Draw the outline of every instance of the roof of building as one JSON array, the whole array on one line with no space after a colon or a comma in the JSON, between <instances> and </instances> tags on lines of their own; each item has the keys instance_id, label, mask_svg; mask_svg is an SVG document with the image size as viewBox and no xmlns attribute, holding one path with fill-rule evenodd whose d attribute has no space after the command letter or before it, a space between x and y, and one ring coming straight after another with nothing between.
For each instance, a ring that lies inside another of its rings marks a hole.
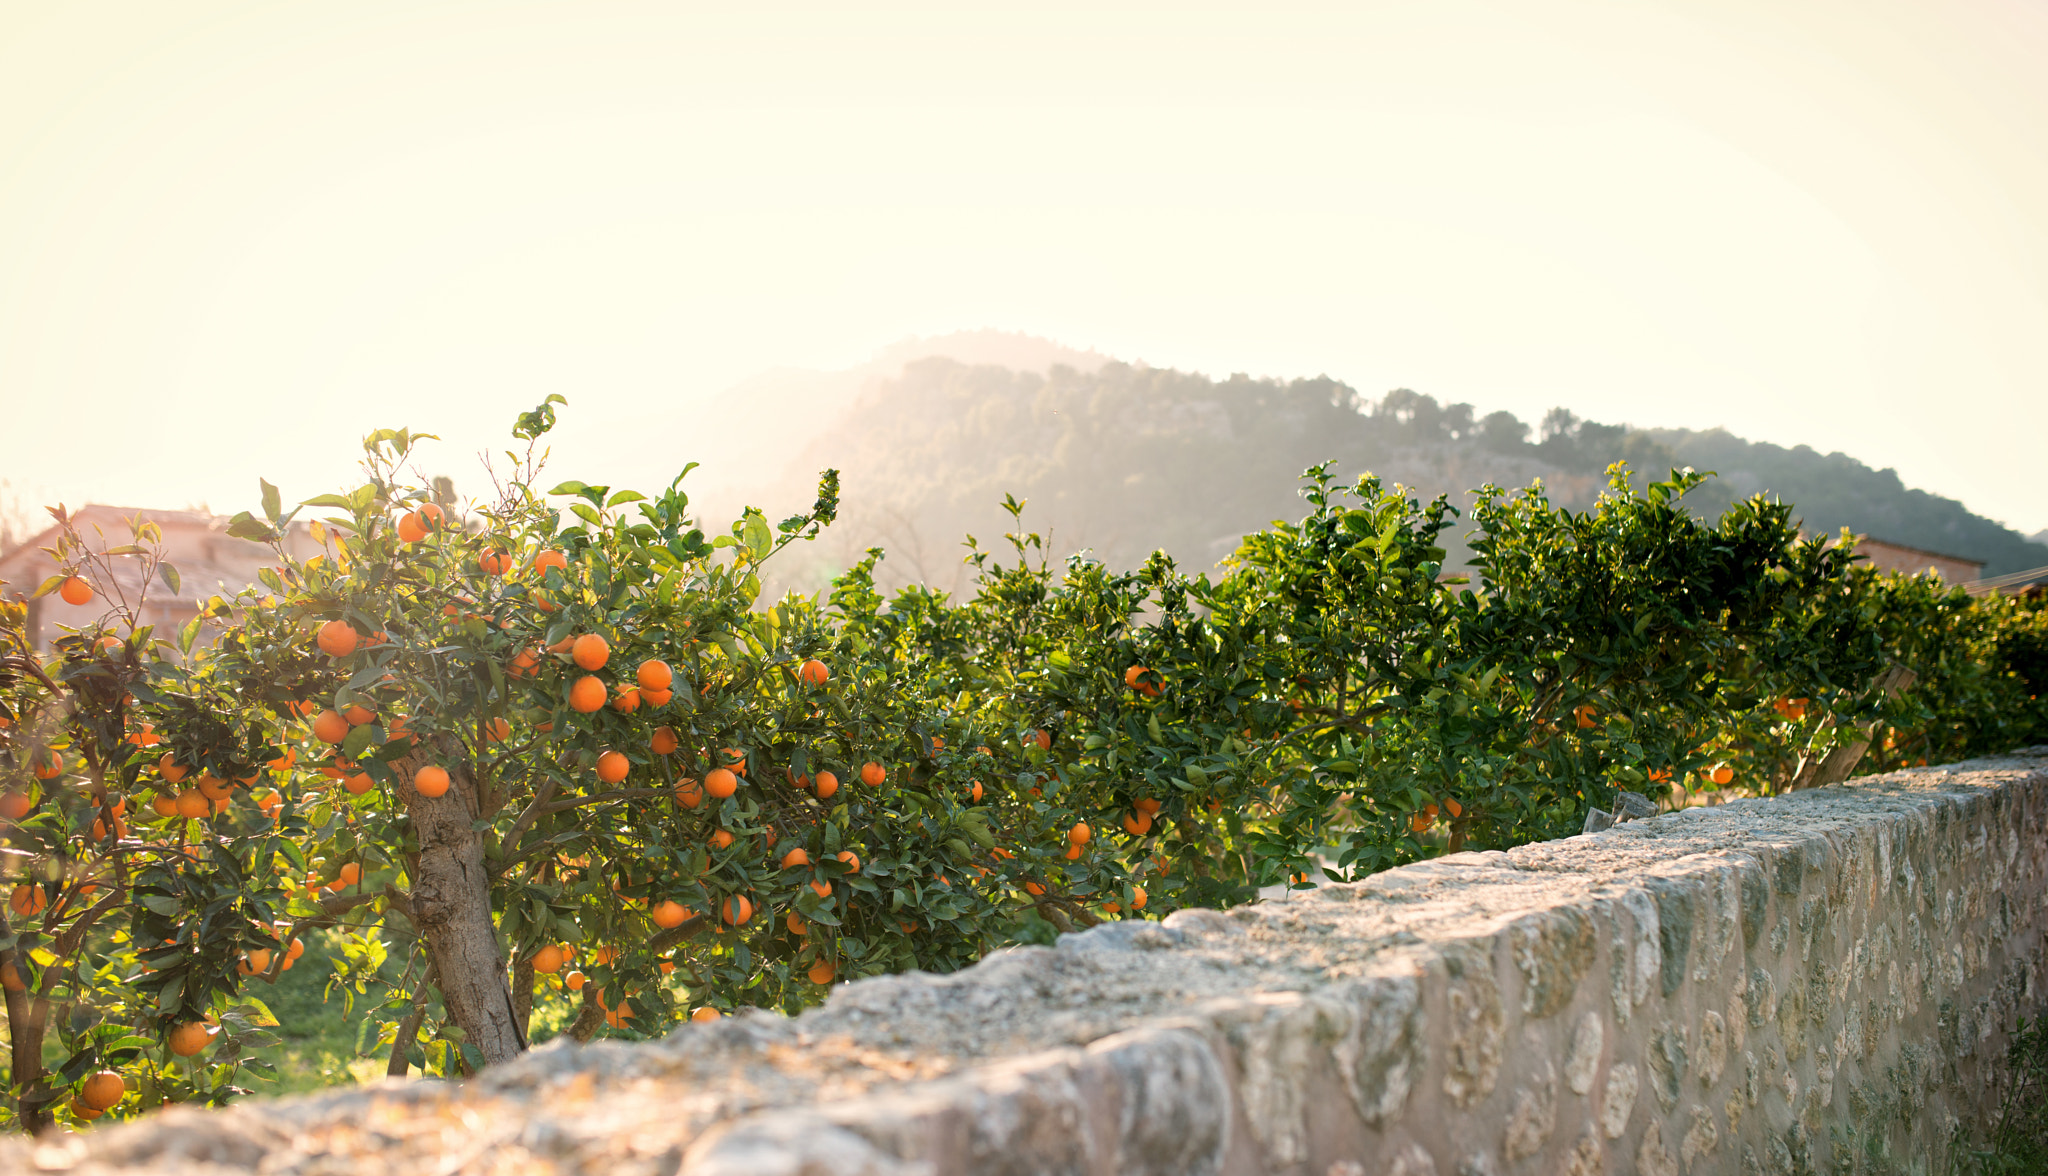
<instances>
[{"instance_id":1,"label":"roof of building","mask_svg":"<svg viewBox=\"0 0 2048 1176\"><path fill-rule=\"evenodd\" d=\"M1855 536L1857 544L1866 543L1879 544L1892 549L1946 561L1974 565L1981 568L1986 561L1976 558L1932 551L1868 535Z\"/></svg>"},{"instance_id":2,"label":"roof of building","mask_svg":"<svg viewBox=\"0 0 2048 1176\"><path fill-rule=\"evenodd\" d=\"M2022 592L2037 587L2048 586L2048 566L1967 582L1961 586L1972 596L1983 596L1995 591L2011 593Z\"/></svg>"}]
</instances>

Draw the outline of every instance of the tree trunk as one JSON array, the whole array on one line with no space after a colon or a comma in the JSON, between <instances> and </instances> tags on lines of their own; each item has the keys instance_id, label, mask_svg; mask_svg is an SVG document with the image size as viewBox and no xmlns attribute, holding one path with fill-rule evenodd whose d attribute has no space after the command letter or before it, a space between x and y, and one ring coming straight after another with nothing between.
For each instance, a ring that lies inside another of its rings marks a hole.
<instances>
[{"instance_id":1,"label":"tree trunk","mask_svg":"<svg viewBox=\"0 0 2048 1176\"><path fill-rule=\"evenodd\" d=\"M490 881L480 833L473 828L476 790L472 776L454 755L445 760L452 786L441 797L423 797L411 786L413 772L433 761L428 752L417 751L392 765L400 778L395 790L410 815L419 847L410 900L412 916L425 941L446 1011L487 1066L510 1060L526 1050L525 1035L516 1012L492 921Z\"/></svg>"},{"instance_id":2,"label":"tree trunk","mask_svg":"<svg viewBox=\"0 0 2048 1176\"><path fill-rule=\"evenodd\" d=\"M32 998L28 991L16 991L9 987L4 992L11 1044L10 1075L16 1087L22 1091L19 1104L19 1122L31 1134L40 1134L54 1124L52 1109L57 1096L46 1087L42 1056L49 1010L46 1002ZM25 984L30 978L32 965L24 952L10 948L0 951L0 970L11 967ZM11 933L4 916L0 916L0 937Z\"/></svg>"},{"instance_id":3,"label":"tree trunk","mask_svg":"<svg viewBox=\"0 0 2048 1176\"><path fill-rule=\"evenodd\" d=\"M512 994L516 1019L522 1039L530 1037L530 1022L535 980L535 969L531 955L516 958L512 970Z\"/></svg>"}]
</instances>

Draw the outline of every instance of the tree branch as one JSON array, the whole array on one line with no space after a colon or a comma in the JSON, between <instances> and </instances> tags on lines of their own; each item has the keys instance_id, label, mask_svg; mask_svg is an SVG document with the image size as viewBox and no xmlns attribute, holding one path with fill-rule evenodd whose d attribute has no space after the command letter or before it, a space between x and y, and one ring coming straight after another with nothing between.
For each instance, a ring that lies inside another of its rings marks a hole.
<instances>
[{"instance_id":1,"label":"tree branch","mask_svg":"<svg viewBox=\"0 0 2048 1176\"><path fill-rule=\"evenodd\" d=\"M542 813L549 814L572 810L576 808L615 801L661 797L671 794L669 789L618 789L583 798L553 802L542 809Z\"/></svg>"},{"instance_id":2,"label":"tree branch","mask_svg":"<svg viewBox=\"0 0 2048 1176\"><path fill-rule=\"evenodd\" d=\"M405 1077L409 1068L408 1054L415 1041L426 1011L427 996L436 974L434 964L430 960L414 991L412 1008L400 1024L387 1064L387 1077Z\"/></svg>"}]
</instances>

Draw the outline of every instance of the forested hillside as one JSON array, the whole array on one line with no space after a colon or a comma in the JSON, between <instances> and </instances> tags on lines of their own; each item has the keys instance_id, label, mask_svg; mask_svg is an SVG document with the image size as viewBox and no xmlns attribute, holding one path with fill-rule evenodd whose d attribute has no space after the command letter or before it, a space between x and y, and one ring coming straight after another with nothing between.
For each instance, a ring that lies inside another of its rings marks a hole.
<instances>
[{"instance_id":1,"label":"forested hillside","mask_svg":"<svg viewBox=\"0 0 2048 1176\"><path fill-rule=\"evenodd\" d=\"M1714 517L1729 501L1768 491L1796 503L1808 531L1854 530L1917 547L1983 559L1989 574L2048 565L2048 548L1936 495L1903 487L1894 471L1872 469L1848 456L1744 441L1725 432L1641 429L1582 420L1559 408L1534 426L1502 411L1484 416L1406 389L1370 399L1334 379L1262 380L1239 375L1225 379L1109 361L1085 371L1054 361L1032 372L935 356L910 361L892 378L875 375L809 424L816 433L778 483L748 491L747 499L782 514L806 501L819 468L838 467L844 477L844 511L826 540L787 567L791 587L813 588L872 545L888 550L880 579L959 587L963 535L998 546L1009 523L998 506L1006 493L1029 501L1025 525L1049 534L1058 555L1087 548L1116 567L1134 566L1159 547L1190 568L1208 567L1231 552L1239 536L1276 518L1299 516L1298 475L1309 465L1330 460L1345 479L1370 471L1425 498L1445 493L1462 509L1483 483L1519 489L1540 478L1554 503L1590 506L1613 460L1659 474L1684 464L1721 474L1695 494L1694 511Z\"/></svg>"}]
</instances>

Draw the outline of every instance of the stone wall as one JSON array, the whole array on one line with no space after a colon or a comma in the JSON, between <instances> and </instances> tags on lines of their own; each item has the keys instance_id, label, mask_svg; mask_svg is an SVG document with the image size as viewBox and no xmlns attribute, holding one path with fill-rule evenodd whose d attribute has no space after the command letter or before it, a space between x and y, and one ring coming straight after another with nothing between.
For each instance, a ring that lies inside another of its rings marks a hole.
<instances>
[{"instance_id":1,"label":"stone wall","mask_svg":"<svg viewBox=\"0 0 2048 1176\"><path fill-rule=\"evenodd\" d=\"M1778 799L1697 809L1507 853L1466 853L1232 912L1189 911L1065 937L1057 947L1010 949L957 976L894 976L845 985L826 1006L792 1020L766 1014L680 1029L658 1045L552 1046L468 1084L393 1084L211 1113L171 1110L138 1124L36 1143L0 1143L0 1172L192 1170L376 1174L474 1171L765 1176L938 1173L1297 1173L1303 1176L1469 1176L1930 1171L1953 1127L1980 1118L2010 1024L2038 1007L2048 840L2048 747L2008 757L1873 778Z\"/></svg>"}]
</instances>

